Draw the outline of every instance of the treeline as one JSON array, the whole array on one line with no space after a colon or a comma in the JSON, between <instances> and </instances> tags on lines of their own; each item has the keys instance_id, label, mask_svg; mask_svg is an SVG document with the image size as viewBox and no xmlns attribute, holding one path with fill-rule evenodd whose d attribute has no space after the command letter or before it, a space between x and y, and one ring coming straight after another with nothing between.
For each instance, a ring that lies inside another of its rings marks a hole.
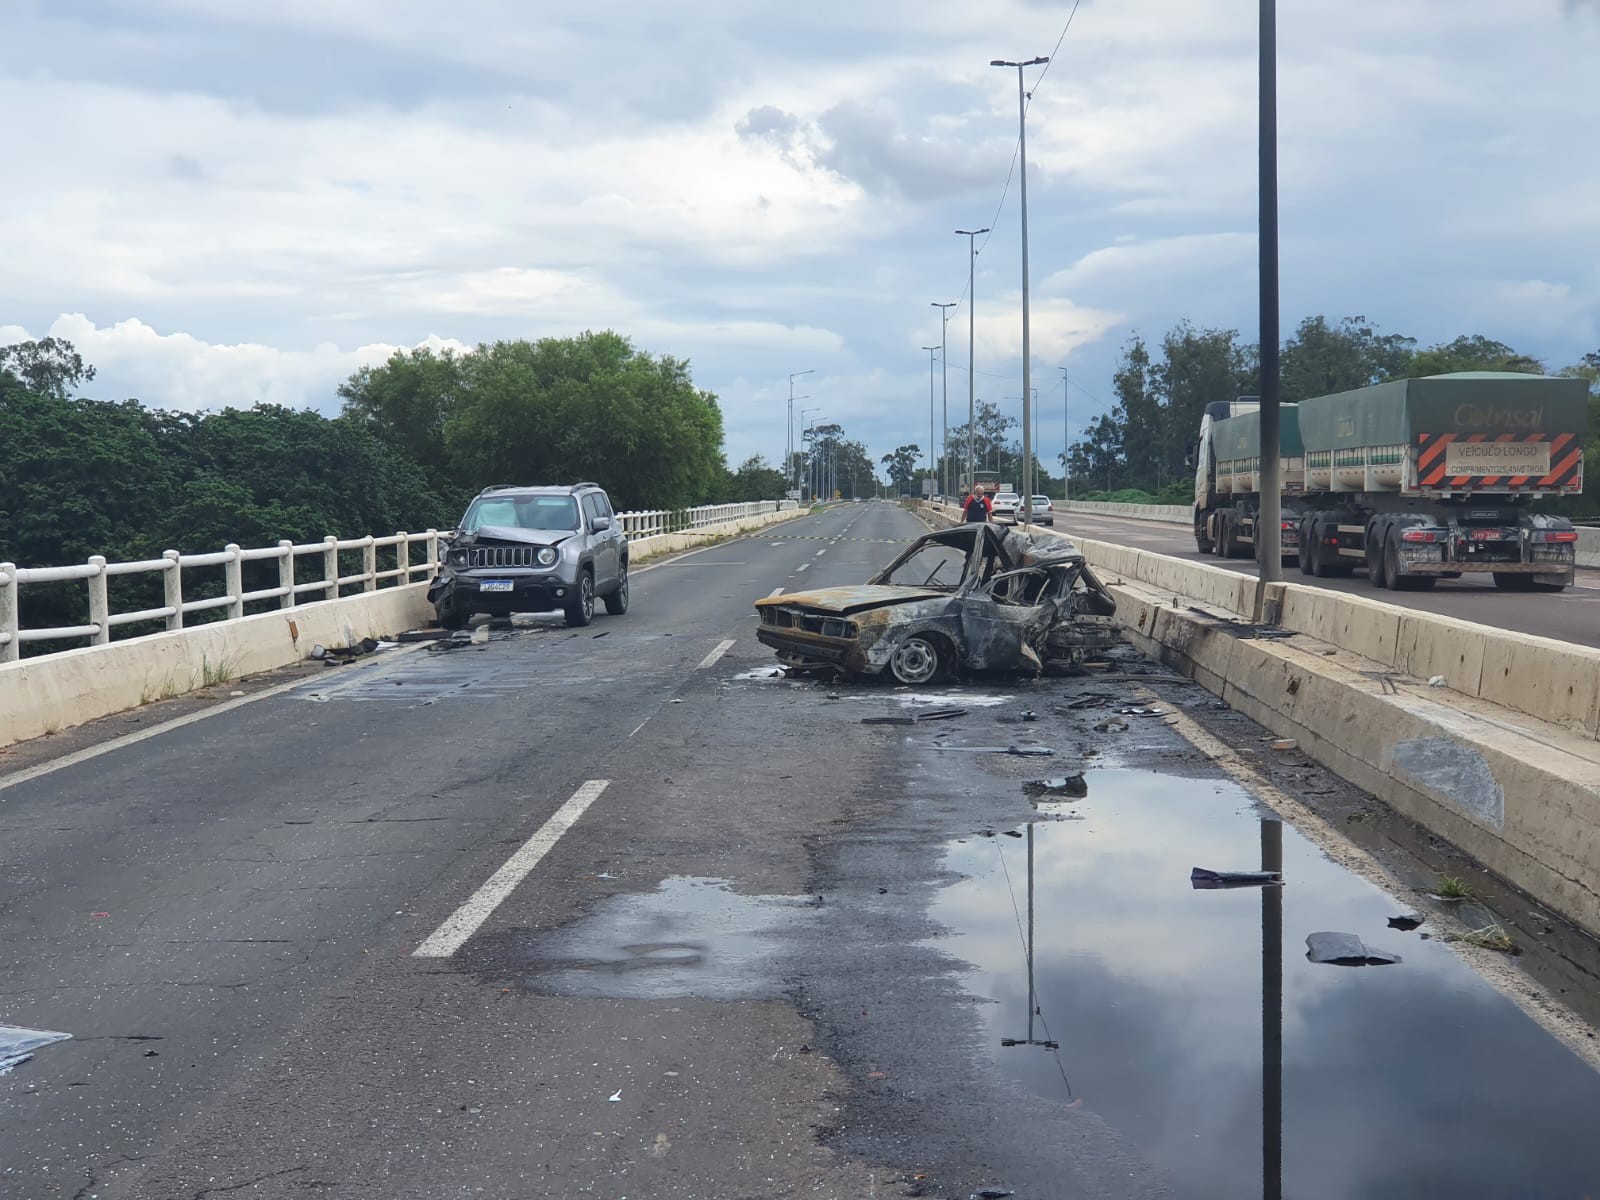
<instances>
[{"instance_id":1,"label":"treeline","mask_svg":"<svg viewBox=\"0 0 1600 1200\"><path fill-rule=\"evenodd\" d=\"M1125 344L1114 380L1116 404L1091 425L1085 438L1072 446L1069 459L1074 496L1137 489L1170 504L1192 501L1191 451L1206 404L1260 393L1259 346L1242 342L1236 330L1198 329L1186 321L1171 329L1154 348L1137 334ZM1335 323L1316 315L1303 320L1281 349L1281 395L1290 403L1395 379L1473 370L1547 373L1548 365L1487 336L1469 335L1425 348L1408 336L1382 333L1364 317L1349 317ZM1587 379L1591 398L1585 473L1591 482L1600 479L1600 351L1554 373ZM1549 507L1573 515L1600 514L1600 482L1588 495Z\"/></svg>"},{"instance_id":2,"label":"treeline","mask_svg":"<svg viewBox=\"0 0 1600 1200\"><path fill-rule=\"evenodd\" d=\"M474 493L488 484L599 481L619 508L680 508L698 504L782 497L783 473L754 457L732 472L723 463L721 414L714 395L694 387L686 362L637 351L623 336L601 333L563 339L495 343L461 354L413 351L356 372L338 390L344 409L335 417L272 405L198 413L170 412L135 400L101 401L79 395L95 374L68 341L49 339L0 347L0 559L28 567L81 563L95 553L115 562L157 558L164 550L213 551L232 541L246 547L450 526ZM82 584L31 585L21 591L23 627L78 625L86 620L86 592ZM152 575L112 580L114 609L159 607L161 581ZM220 578L185 578L191 599L218 592ZM271 564L247 564L247 588L274 585L260 576Z\"/></svg>"}]
</instances>

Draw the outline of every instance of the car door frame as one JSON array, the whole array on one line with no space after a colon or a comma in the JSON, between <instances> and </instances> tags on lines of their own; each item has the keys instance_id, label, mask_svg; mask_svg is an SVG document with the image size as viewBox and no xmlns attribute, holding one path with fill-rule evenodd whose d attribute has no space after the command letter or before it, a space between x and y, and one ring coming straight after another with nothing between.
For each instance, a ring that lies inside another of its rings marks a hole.
<instances>
[{"instance_id":1,"label":"car door frame","mask_svg":"<svg viewBox=\"0 0 1600 1200\"><path fill-rule=\"evenodd\" d=\"M600 492L587 492L580 497L580 512L590 552L596 593L601 594L614 587L619 577L620 556L613 534L616 524L615 517L603 513L605 506ZM596 530L595 522L603 518L608 521L608 529Z\"/></svg>"}]
</instances>

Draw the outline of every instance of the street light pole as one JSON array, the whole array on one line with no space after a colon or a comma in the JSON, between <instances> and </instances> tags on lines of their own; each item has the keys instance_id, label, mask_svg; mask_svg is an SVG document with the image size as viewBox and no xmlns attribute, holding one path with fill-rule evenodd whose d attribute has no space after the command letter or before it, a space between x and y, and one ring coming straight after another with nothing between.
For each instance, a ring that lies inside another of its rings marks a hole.
<instances>
[{"instance_id":1,"label":"street light pole","mask_svg":"<svg viewBox=\"0 0 1600 1200\"><path fill-rule=\"evenodd\" d=\"M969 413L967 447L967 487L976 488L975 428L975 237L990 231L987 227L977 230L956 230L956 235L969 237L969 278L968 297L969 319Z\"/></svg>"},{"instance_id":2,"label":"street light pole","mask_svg":"<svg viewBox=\"0 0 1600 1200\"><path fill-rule=\"evenodd\" d=\"M1025 122L1027 97L1024 87L1023 72L1026 67L1048 63L1048 57L1041 56L1025 61L991 60L991 66L1015 68L1017 72L1019 107L1019 160L1021 235L1021 309L1022 313L1023 417L1023 524L1026 529L1031 523L1031 499L1034 485L1031 416L1031 376L1029 310L1029 263L1027 209L1027 180Z\"/></svg>"},{"instance_id":3,"label":"street light pole","mask_svg":"<svg viewBox=\"0 0 1600 1200\"><path fill-rule=\"evenodd\" d=\"M932 491L932 481L934 477L934 469L933 465L935 414L934 392L933 353L940 348L936 346L924 346L923 349L929 352L930 411L930 446L928 460L928 475L930 499Z\"/></svg>"},{"instance_id":4,"label":"street light pole","mask_svg":"<svg viewBox=\"0 0 1600 1200\"><path fill-rule=\"evenodd\" d=\"M798 472L794 462L794 402L796 398L794 394L794 382L796 378L812 373L814 368L803 371L790 373L788 377L789 383L788 415L787 426L785 476L792 479L795 490L799 487ZM799 399L808 398L803 396Z\"/></svg>"},{"instance_id":5,"label":"street light pole","mask_svg":"<svg viewBox=\"0 0 1600 1200\"><path fill-rule=\"evenodd\" d=\"M1065 503L1070 503L1070 416L1069 381L1066 367L1061 367L1063 382L1064 449L1063 454L1064 490L1063 498Z\"/></svg>"},{"instance_id":6,"label":"street light pole","mask_svg":"<svg viewBox=\"0 0 1600 1200\"><path fill-rule=\"evenodd\" d=\"M955 307L955 302L930 302L932 306L941 309L941 343L940 347L942 411L939 466L941 496L949 497L948 408L947 330L949 308Z\"/></svg>"},{"instance_id":7,"label":"street light pole","mask_svg":"<svg viewBox=\"0 0 1600 1200\"><path fill-rule=\"evenodd\" d=\"M1260 338L1260 504L1254 537L1262 583L1282 582L1280 438L1279 284L1278 233L1276 83L1276 0L1260 0L1258 141Z\"/></svg>"},{"instance_id":8,"label":"street light pole","mask_svg":"<svg viewBox=\"0 0 1600 1200\"><path fill-rule=\"evenodd\" d=\"M806 468L806 478L807 490L811 492L810 498L814 498L815 492L811 486L810 437L810 424L805 423L807 414L821 411L821 407L815 407L801 410L801 419L803 430L802 440L807 441ZM795 479L797 489L800 481L798 464L795 469Z\"/></svg>"}]
</instances>

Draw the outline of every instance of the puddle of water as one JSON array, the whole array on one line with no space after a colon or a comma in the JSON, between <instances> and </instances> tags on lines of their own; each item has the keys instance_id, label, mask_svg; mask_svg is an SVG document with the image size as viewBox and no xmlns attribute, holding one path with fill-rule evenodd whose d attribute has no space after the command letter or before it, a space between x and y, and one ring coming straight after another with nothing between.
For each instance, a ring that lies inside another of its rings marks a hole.
<instances>
[{"instance_id":1,"label":"puddle of water","mask_svg":"<svg viewBox=\"0 0 1600 1200\"><path fill-rule=\"evenodd\" d=\"M1447 1196L1600 1197L1600 1142L1592 1134L1600 1107L1600 1077L1437 942L1387 925L1406 907L1335 865L1289 827L1265 819L1243 791L1227 783L1189 781L1137 770L1089 771L1083 822L1038 824L1033 831L1034 1041L1059 1041L1060 1050L1000 1041L1030 1037L1025 941L1030 875L1026 840L979 837L949 844L946 866L967 877L941 892L932 915L954 932L936 944L977 966L972 988L998 1002L980 1009L999 1070L1039 1095L1079 1104L1111 1123L1181 1181L1186 1198L1281 1194L1268 1178L1280 1163L1282 1194L1314 1198ZM1317 931L1344 931L1405 958L1401 964L1355 968L1307 962L1305 937ZM1193 890L1190 869L1260 870L1272 836L1280 837L1284 888Z\"/></svg>"},{"instance_id":2,"label":"puddle of water","mask_svg":"<svg viewBox=\"0 0 1600 1200\"><path fill-rule=\"evenodd\" d=\"M726 880L670 877L653 892L612 897L598 904L589 917L566 929L527 936L518 949L530 969L529 988L546 994L631 999L705 998L723 1000L768 999L783 995L783 981L775 964L780 937L810 910L806 900L735 894Z\"/></svg>"},{"instance_id":3,"label":"puddle of water","mask_svg":"<svg viewBox=\"0 0 1600 1200\"><path fill-rule=\"evenodd\" d=\"M42 1030L30 1029L0 1024L0 1075L5 1075L13 1068L29 1060L35 1051L50 1044L69 1039L71 1034Z\"/></svg>"}]
</instances>

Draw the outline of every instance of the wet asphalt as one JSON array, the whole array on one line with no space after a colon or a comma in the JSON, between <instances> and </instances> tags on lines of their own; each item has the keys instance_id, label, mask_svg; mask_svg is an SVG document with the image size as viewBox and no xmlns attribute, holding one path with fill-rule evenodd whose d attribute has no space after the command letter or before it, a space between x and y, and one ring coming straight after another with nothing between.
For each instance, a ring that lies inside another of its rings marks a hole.
<instances>
[{"instance_id":1,"label":"wet asphalt","mask_svg":"<svg viewBox=\"0 0 1600 1200\"><path fill-rule=\"evenodd\" d=\"M0 1195L23 1197L525 1197L1190 1196L1278 1195L1309 1196L1580 1196L1600 1193L1600 1152L1584 1132L1600 1105L1600 1077L1450 950L1451 915L1381 892L1278 822L1155 715L1093 729L1139 698L1128 686L1091 679L987 680L915 691L771 678L772 656L754 640L754 597L864 579L923 527L895 506L841 507L637 573L631 613L574 632L548 620L461 650L397 652L20 785L0 790L0 1023L72 1033L0 1078ZM609 786L451 958L411 953L583 784L603 778ZM1259 867L1265 827L1282 841L1282 890L1193 891L1188 870ZM1405 961L1360 969L1306 962L1304 936L1322 928L1352 932ZM1157 704L1223 723L1235 742L1260 735L1189 686L1156 684ZM965 718L916 726L863 726L862 717L962 706ZM1086 795L1029 795L1028 781L1082 773ZM1330 794L1343 785L1300 769L1296 786ZM1046 758L960 748L1015 746L1053 750ZM1416 908L1420 928L1392 930L1387 918Z\"/></svg>"}]
</instances>

